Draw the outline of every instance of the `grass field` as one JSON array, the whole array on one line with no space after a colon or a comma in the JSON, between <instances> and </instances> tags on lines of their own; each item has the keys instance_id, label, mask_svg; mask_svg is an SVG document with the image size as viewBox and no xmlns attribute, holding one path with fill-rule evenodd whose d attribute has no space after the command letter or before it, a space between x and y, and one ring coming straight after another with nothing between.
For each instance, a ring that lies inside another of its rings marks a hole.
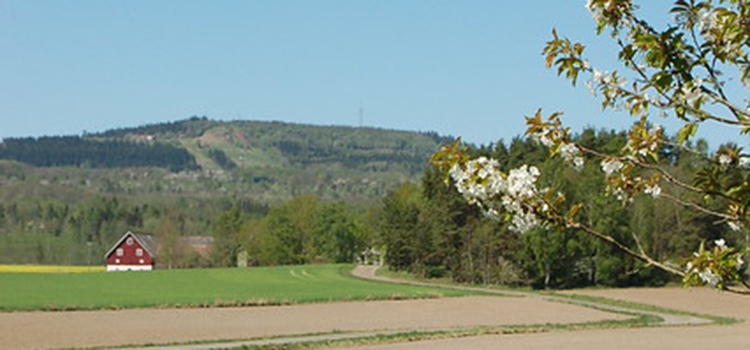
<instances>
[{"instance_id":1,"label":"grass field","mask_svg":"<svg viewBox=\"0 0 750 350\"><path fill-rule=\"evenodd\" d=\"M0 264L0 273L73 273L96 272L101 272L105 271L105 266L78 266L56 265L4 265Z\"/></svg>"},{"instance_id":2,"label":"grass field","mask_svg":"<svg viewBox=\"0 0 750 350\"><path fill-rule=\"evenodd\" d=\"M148 307L253 305L322 302L326 301L457 296L471 294L464 291L373 282L355 278L348 275L352 265L306 265L233 269L159 270L147 272L48 273L0 273L0 310L61 310Z\"/></svg>"}]
</instances>

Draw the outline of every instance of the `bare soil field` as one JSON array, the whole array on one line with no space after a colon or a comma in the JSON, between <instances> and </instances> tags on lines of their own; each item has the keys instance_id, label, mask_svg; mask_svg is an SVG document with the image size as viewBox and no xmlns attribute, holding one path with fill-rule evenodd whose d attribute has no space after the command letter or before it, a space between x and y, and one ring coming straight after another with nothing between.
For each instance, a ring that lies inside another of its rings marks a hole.
<instances>
[{"instance_id":1,"label":"bare soil field","mask_svg":"<svg viewBox=\"0 0 750 350\"><path fill-rule=\"evenodd\" d=\"M182 342L202 340L239 339L263 336L300 334L317 332L346 331L435 329L497 325L553 323L573 323L626 318L625 316L564 304L529 298L493 297L488 296L394 301L351 302L261 307L197 309L147 309L108 311L40 312L0 313L0 343L3 349L37 349L41 348L113 346L131 344Z\"/></svg>"},{"instance_id":2,"label":"bare soil field","mask_svg":"<svg viewBox=\"0 0 750 350\"><path fill-rule=\"evenodd\" d=\"M728 326L690 326L599 330L529 334L481 336L457 339L432 340L417 342L356 347L359 350L371 350L420 349L431 350L454 349L514 349L599 350L629 349L648 350L667 350L671 349L690 350L720 349L727 350L750 350L750 297L699 288L694 289L662 288L660 289L624 289L585 291L575 291L570 293L598 296L642 303L695 312L737 318L745 321L739 324Z\"/></svg>"}]
</instances>

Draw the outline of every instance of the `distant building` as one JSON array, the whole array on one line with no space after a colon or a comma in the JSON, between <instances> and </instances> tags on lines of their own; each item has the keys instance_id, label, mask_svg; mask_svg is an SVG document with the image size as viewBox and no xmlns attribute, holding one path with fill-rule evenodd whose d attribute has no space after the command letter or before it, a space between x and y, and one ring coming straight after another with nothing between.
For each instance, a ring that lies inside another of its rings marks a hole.
<instances>
[{"instance_id":1,"label":"distant building","mask_svg":"<svg viewBox=\"0 0 750 350\"><path fill-rule=\"evenodd\" d=\"M154 264L154 258L156 251L156 245L153 235L138 234L128 231L117 242L105 255L107 263L107 271L128 271L133 270L137 271L148 270L153 270Z\"/></svg>"},{"instance_id":2,"label":"distant building","mask_svg":"<svg viewBox=\"0 0 750 350\"><path fill-rule=\"evenodd\" d=\"M359 264L370 265L383 265L383 261L384 255L381 251L372 247L368 247L365 251L361 252L357 259Z\"/></svg>"},{"instance_id":3,"label":"distant building","mask_svg":"<svg viewBox=\"0 0 750 350\"><path fill-rule=\"evenodd\" d=\"M157 264L160 248L161 248L156 237L152 235L135 233L129 231L123 235L105 255L107 263L107 271L138 271L153 270ZM213 237L203 236L188 236L179 238L179 244L187 249L205 257L209 254L213 241Z\"/></svg>"}]
</instances>

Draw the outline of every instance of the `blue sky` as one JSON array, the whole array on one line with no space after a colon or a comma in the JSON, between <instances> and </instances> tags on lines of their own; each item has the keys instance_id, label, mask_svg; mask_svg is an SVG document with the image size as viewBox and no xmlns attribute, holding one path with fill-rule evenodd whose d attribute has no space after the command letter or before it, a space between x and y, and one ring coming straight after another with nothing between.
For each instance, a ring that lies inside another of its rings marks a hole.
<instances>
[{"instance_id":1,"label":"blue sky","mask_svg":"<svg viewBox=\"0 0 750 350\"><path fill-rule=\"evenodd\" d=\"M594 24L582 1L480 1L402 0L128 1L0 1L0 137L76 134L205 115L213 119L275 120L326 125L359 125L359 108L363 106L365 126L437 132L457 136L474 143L486 143L524 133L523 117L540 109L565 112L564 121L577 130L587 126L622 129L634 121L630 117L602 111L598 102L582 85L576 88L544 67L541 51L554 26L560 33L588 44L587 52L595 65L605 69L616 68L615 50L606 38L594 36ZM714 145L727 138L746 145L747 138L730 129L710 127L701 134ZM644 11L655 19L666 15L670 1L649 1ZM675 124L662 122L674 132Z\"/></svg>"}]
</instances>

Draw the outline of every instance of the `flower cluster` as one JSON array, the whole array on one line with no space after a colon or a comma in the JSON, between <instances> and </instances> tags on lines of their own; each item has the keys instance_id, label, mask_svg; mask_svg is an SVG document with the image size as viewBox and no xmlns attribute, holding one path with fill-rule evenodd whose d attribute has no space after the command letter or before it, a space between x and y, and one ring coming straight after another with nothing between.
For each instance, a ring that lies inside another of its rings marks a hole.
<instances>
[{"instance_id":1,"label":"flower cluster","mask_svg":"<svg viewBox=\"0 0 750 350\"><path fill-rule=\"evenodd\" d=\"M613 157L611 158L605 158L601 163L601 168L605 175L607 183L607 193L614 196L621 202L632 202L634 193L642 192L654 198L660 197L662 190L659 184L662 178L660 174L656 173L649 178L644 178L640 176L634 176L631 174L635 168L630 162L624 163L618 158Z\"/></svg>"},{"instance_id":2,"label":"flower cluster","mask_svg":"<svg viewBox=\"0 0 750 350\"><path fill-rule=\"evenodd\" d=\"M615 72L611 73L607 72L602 72L597 69L592 69L591 74L591 80L585 83L591 92L595 97L597 94L597 90L600 90L605 97L605 101L611 106L616 107L615 102L621 94L623 87L627 84L627 80Z\"/></svg>"},{"instance_id":3,"label":"flower cluster","mask_svg":"<svg viewBox=\"0 0 750 350\"><path fill-rule=\"evenodd\" d=\"M705 248L705 242L701 244L699 251L693 254L693 258L686 262L684 282L687 285L707 285L715 288L726 289L729 282L742 280L742 271L745 267L745 263L742 252L735 252L733 248L728 246L724 239L718 239L713 242L715 247L711 250Z\"/></svg>"},{"instance_id":4,"label":"flower cluster","mask_svg":"<svg viewBox=\"0 0 750 350\"><path fill-rule=\"evenodd\" d=\"M706 6L698 16L698 28L703 39L707 42L713 44L712 47L716 56L725 57L730 60L736 60L742 56L743 47L746 33L731 29L743 25L741 17L730 11L726 8L713 8Z\"/></svg>"},{"instance_id":5,"label":"flower cluster","mask_svg":"<svg viewBox=\"0 0 750 350\"><path fill-rule=\"evenodd\" d=\"M716 29L717 29L717 18L718 20L717 12L713 11L703 11L698 17L698 27L701 32L705 34Z\"/></svg>"},{"instance_id":6,"label":"flower cluster","mask_svg":"<svg viewBox=\"0 0 750 350\"><path fill-rule=\"evenodd\" d=\"M725 170L731 167L736 166L740 168L748 167L750 164L750 156L741 154L741 148L737 149L732 147L724 147L719 149L714 158L714 159L723 170Z\"/></svg>"},{"instance_id":7,"label":"flower cluster","mask_svg":"<svg viewBox=\"0 0 750 350\"><path fill-rule=\"evenodd\" d=\"M452 167L449 174L454 181L457 189L467 200L471 204L481 204L486 202L498 195L507 186L503 175L499 168L499 163L495 160L481 157L467 162L464 169L461 164L457 163Z\"/></svg>"},{"instance_id":8,"label":"flower cluster","mask_svg":"<svg viewBox=\"0 0 750 350\"><path fill-rule=\"evenodd\" d=\"M718 161L722 168L726 168L731 164L732 160L733 159L729 156L725 154L721 154L718 158Z\"/></svg>"},{"instance_id":9,"label":"flower cluster","mask_svg":"<svg viewBox=\"0 0 750 350\"><path fill-rule=\"evenodd\" d=\"M558 113L554 113L550 115L547 121L542 120L541 111L538 111L534 117L527 117L526 120L528 127L526 134L536 141L549 148L552 156L559 154L567 163L572 164L577 171L583 170L584 160L582 151L577 145L569 141L569 128L562 128Z\"/></svg>"},{"instance_id":10,"label":"flower cluster","mask_svg":"<svg viewBox=\"0 0 750 350\"><path fill-rule=\"evenodd\" d=\"M694 81L683 84L681 88L675 92L674 98L675 102L682 103L699 108L701 103L703 103L706 99L706 95L701 92L701 86L703 82L701 79L697 79Z\"/></svg>"},{"instance_id":11,"label":"flower cluster","mask_svg":"<svg viewBox=\"0 0 750 350\"><path fill-rule=\"evenodd\" d=\"M661 189L659 185L657 184L646 184L644 189L644 193L651 196L655 198L659 197L661 193Z\"/></svg>"},{"instance_id":12,"label":"flower cluster","mask_svg":"<svg viewBox=\"0 0 750 350\"><path fill-rule=\"evenodd\" d=\"M603 160L601 163L601 167L604 172L607 176L611 176L623 169L623 163L616 159L608 159L610 158Z\"/></svg>"},{"instance_id":13,"label":"flower cluster","mask_svg":"<svg viewBox=\"0 0 750 350\"><path fill-rule=\"evenodd\" d=\"M598 24L600 33L605 24L610 25L613 29L612 35L615 36L620 27L629 24L621 19L627 14L633 10L630 1L614 0L588 0L586 6L593 18Z\"/></svg>"},{"instance_id":14,"label":"flower cluster","mask_svg":"<svg viewBox=\"0 0 750 350\"><path fill-rule=\"evenodd\" d=\"M535 213L535 208L542 205L536 185L537 178L540 174L536 167L524 165L518 168L510 170L508 174L502 173L496 160L481 157L462 164L456 163L451 169L449 173L454 182L458 192L462 194L469 203L477 205L484 210L487 215L498 218L501 210L511 215L511 223L510 230L519 233L524 233L540 225L541 221Z\"/></svg>"},{"instance_id":15,"label":"flower cluster","mask_svg":"<svg viewBox=\"0 0 750 350\"><path fill-rule=\"evenodd\" d=\"M737 221L727 221L728 226L734 231L741 231L744 227L744 226L741 222Z\"/></svg>"},{"instance_id":16,"label":"flower cluster","mask_svg":"<svg viewBox=\"0 0 750 350\"><path fill-rule=\"evenodd\" d=\"M646 119L644 116L639 123L634 125L628 132L628 141L625 150L632 156L638 158L649 156L655 159L658 157L657 152L659 148L663 133L663 130L660 125L655 123L649 128L646 124Z\"/></svg>"},{"instance_id":17,"label":"flower cluster","mask_svg":"<svg viewBox=\"0 0 750 350\"><path fill-rule=\"evenodd\" d=\"M572 163L574 168L578 171L582 170L584 163L584 159L579 148L575 144L568 142L561 142L559 148L559 152L563 159L567 162Z\"/></svg>"},{"instance_id":18,"label":"flower cluster","mask_svg":"<svg viewBox=\"0 0 750 350\"><path fill-rule=\"evenodd\" d=\"M728 206L727 214L739 218L743 217L743 213L742 206L736 203L733 203ZM730 220L726 222L733 231L739 231L743 230L745 225L742 221L738 220Z\"/></svg>"}]
</instances>

